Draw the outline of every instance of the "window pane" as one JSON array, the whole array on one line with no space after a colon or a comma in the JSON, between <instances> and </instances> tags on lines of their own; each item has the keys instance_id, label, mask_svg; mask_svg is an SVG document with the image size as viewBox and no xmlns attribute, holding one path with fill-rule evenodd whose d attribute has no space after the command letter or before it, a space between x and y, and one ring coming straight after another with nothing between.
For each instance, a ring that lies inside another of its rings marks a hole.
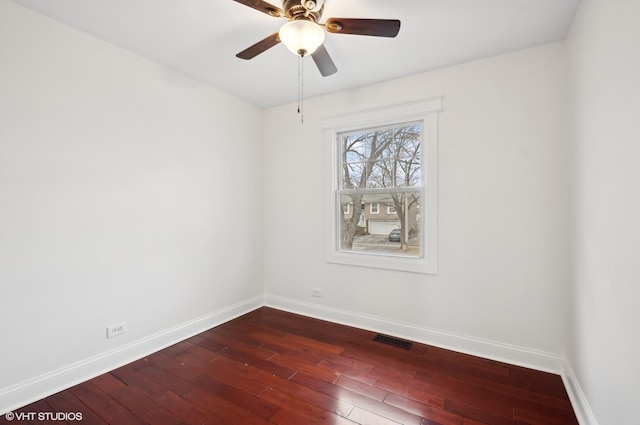
<instances>
[{"instance_id":1,"label":"window pane","mask_svg":"<svg viewBox=\"0 0 640 425\"><path fill-rule=\"evenodd\" d=\"M386 254L413 257L422 256L420 232L420 196L418 192L404 193L394 193L384 192L372 194L341 194L339 198L341 207L340 211L339 249L343 251L360 252L375 254Z\"/></svg>"},{"instance_id":2,"label":"window pane","mask_svg":"<svg viewBox=\"0 0 640 425\"><path fill-rule=\"evenodd\" d=\"M390 127L339 134L339 139L341 152L340 175L342 189L369 188L418 187L421 183L421 154L422 124L417 122Z\"/></svg>"}]
</instances>

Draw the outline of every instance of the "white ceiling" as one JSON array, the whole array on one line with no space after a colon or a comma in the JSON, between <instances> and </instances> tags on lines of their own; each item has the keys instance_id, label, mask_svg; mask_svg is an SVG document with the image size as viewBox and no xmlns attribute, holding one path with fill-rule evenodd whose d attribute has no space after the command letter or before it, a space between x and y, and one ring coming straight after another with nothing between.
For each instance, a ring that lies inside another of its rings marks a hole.
<instances>
[{"instance_id":1,"label":"white ceiling","mask_svg":"<svg viewBox=\"0 0 640 425\"><path fill-rule=\"evenodd\" d=\"M390 79L396 78L564 39L573 19L579 0L326 0L322 23L329 17L399 19L403 23L397 38L368 37L352 35L327 34L325 45L338 68L338 73L326 78L321 76L310 57L304 60L304 93L307 98ZM276 31L286 20L274 18L231 0L10 0L19 4L147 58L177 70L261 107L269 107L297 101L297 58L281 44L248 61L236 58L235 54ZM273 4L281 7L279 0L267 0Z\"/></svg>"}]
</instances>

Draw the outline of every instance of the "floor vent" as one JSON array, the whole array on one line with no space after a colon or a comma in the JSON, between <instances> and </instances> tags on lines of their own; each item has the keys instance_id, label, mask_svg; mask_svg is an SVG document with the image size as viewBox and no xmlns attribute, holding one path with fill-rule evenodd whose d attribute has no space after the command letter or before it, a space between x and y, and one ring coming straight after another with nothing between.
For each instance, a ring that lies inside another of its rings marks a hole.
<instances>
[{"instance_id":1,"label":"floor vent","mask_svg":"<svg viewBox=\"0 0 640 425\"><path fill-rule=\"evenodd\" d=\"M375 341L394 346L408 350L412 347L412 343L408 341L385 335L378 334L372 339Z\"/></svg>"}]
</instances>

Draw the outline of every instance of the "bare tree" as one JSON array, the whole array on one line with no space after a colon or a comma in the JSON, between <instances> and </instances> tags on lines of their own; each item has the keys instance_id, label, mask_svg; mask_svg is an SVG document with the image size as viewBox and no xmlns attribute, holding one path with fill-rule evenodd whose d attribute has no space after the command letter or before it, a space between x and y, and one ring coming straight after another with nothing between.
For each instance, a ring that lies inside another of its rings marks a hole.
<instances>
[{"instance_id":1,"label":"bare tree","mask_svg":"<svg viewBox=\"0 0 640 425\"><path fill-rule=\"evenodd\" d=\"M411 187L419 184L421 177L421 149L419 129L414 126L397 129L395 140L394 158L391 169L386 171L393 173L392 180L395 180L395 186ZM391 193L394 205L397 212L401 227L401 243L403 248L407 250L409 232L407 220L409 219L408 212L412 210L419 201L419 195L415 193L402 193L404 194Z\"/></svg>"},{"instance_id":2,"label":"bare tree","mask_svg":"<svg viewBox=\"0 0 640 425\"><path fill-rule=\"evenodd\" d=\"M375 131L373 132L355 134L344 137L342 142L343 164L343 185L345 189L366 188L368 176L372 175L373 168L377 160L388 146L392 143L393 139L389 136L388 131ZM342 212L342 249L351 249L353 245L353 238L356 233L359 220L362 213L363 194L352 194L349 201L353 206L353 214L347 220Z\"/></svg>"}]
</instances>

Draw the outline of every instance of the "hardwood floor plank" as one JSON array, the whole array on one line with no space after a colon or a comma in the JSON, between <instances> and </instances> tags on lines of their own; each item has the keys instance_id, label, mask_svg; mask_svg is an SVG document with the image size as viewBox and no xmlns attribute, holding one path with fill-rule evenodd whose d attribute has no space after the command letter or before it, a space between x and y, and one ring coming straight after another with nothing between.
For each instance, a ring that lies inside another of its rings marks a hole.
<instances>
[{"instance_id":1,"label":"hardwood floor plank","mask_svg":"<svg viewBox=\"0 0 640 425\"><path fill-rule=\"evenodd\" d=\"M353 410L349 416L348 419L358 424L365 425L404 425L400 423L368 411L357 407L353 409Z\"/></svg>"},{"instance_id":2,"label":"hardwood floor plank","mask_svg":"<svg viewBox=\"0 0 640 425\"><path fill-rule=\"evenodd\" d=\"M127 386L125 383L118 379L112 374L105 374L97 377L89 381L104 391L105 393L110 394Z\"/></svg>"},{"instance_id":3,"label":"hardwood floor plank","mask_svg":"<svg viewBox=\"0 0 640 425\"><path fill-rule=\"evenodd\" d=\"M186 340L195 346L192 350L198 350L194 348L197 347L207 352L206 354L202 351L199 352L203 355L215 355L219 351L224 349L227 345L212 340L208 338L205 338L200 335L196 335Z\"/></svg>"},{"instance_id":4,"label":"hardwood floor plank","mask_svg":"<svg viewBox=\"0 0 640 425\"><path fill-rule=\"evenodd\" d=\"M340 346L312 339L313 338L303 337L298 335L286 334L282 339L287 342L293 342L291 343L301 344L306 347L319 351L322 351L335 354L340 354L346 349Z\"/></svg>"},{"instance_id":5,"label":"hardwood floor plank","mask_svg":"<svg viewBox=\"0 0 640 425\"><path fill-rule=\"evenodd\" d=\"M568 396L561 378L557 375L544 372L540 372L525 368L516 366L510 366L510 375L517 384L518 386L529 389L529 390L557 397L563 399L567 399Z\"/></svg>"},{"instance_id":6,"label":"hardwood floor plank","mask_svg":"<svg viewBox=\"0 0 640 425\"><path fill-rule=\"evenodd\" d=\"M376 333L371 331L345 326L338 332L334 333L330 341L332 344L345 347L356 346L360 346L360 344L370 341L376 336Z\"/></svg>"},{"instance_id":7,"label":"hardwood floor plank","mask_svg":"<svg viewBox=\"0 0 640 425\"><path fill-rule=\"evenodd\" d=\"M465 418L463 422L463 425L491 425L486 423L477 421L473 419L467 418ZM424 424L422 425L426 425L428 424Z\"/></svg>"},{"instance_id":8,"label":"hardwood floor plank","mask_svg":"<svg viewBox=\"0 0 640 425\"><path fill-rule=\"evenodd\" d=\"M520 385L510 377L505 378L492 378L480 377L459 372L448 371L443 373L436 370L427 372L421 369L416 375L416 379L426 381L437 381L444 382L443 379L451 379L471 385L486 388L490 388L494 391L503 395L519 397L523 399L570 410L571 408L568 397L560 398L554 395L542 393L536 390L532 390L526 382Z\"/></svg>"},{"instance_id":9,"label":"hardwood floor plank","mask_svg":"<svg viewBox=\"0 0 640 425\"><path fill-rule=\"evenodd\" d=\"M252 366L256 368L273 374L287 379L295 374L296 370L292 368L284 366L281 366L264 359L258 358L250 354L231 347L227 347L220 352L220 356L247 365Z\"/></svg>"},{"instance_id":10,"label":"hardwood floor plank","mask_svg":"<svg viewBox=\"0 0 640 425\"><path fill-rule=\"evenodd\" d=\"M128 365L126 365L109 373L121 381L135 389L143 395L152 398L165 393L168 390L147 377L143 375Z\"/></svg>"},{"instance_id":11,"label":"hardwood floor plank","mask_svg":"<svg viewBox=\"0 0 640 425\"><path fill-rule=\"evenodd\" d=\"M302 425L300 424L309 425L354 425L354 422L348 420L334 415L323 415L316 418L311 418L296 411L288 410L281 410L271 419L270 423L281 425Z\"/></svg>"},{"instance_id":12,"label":"hardwood floor plank","mask_svg":"<svg viewBox=\"0 0 640 425\"><path fill-rule=\"evenodd\" d=\"M259 371L249 374L244 374L242 370L238 372L218 362L211 362L208 369L202 371L202 375L191 381L200 386L208 378L212 379L220 383L228 385L256 396L264 390L266 386L252 379L254 377L259 373Z\"/></svg>"},{"instance_id":13,"label":"hardwood floor plank","mask_svg":"<svg viewBox=\"0 0 640 425\"><path fill-rule=\"evenodd\" d=\"M283 335L275 336L271 333L261 330L262 331L251 332L251 337L261 342L260 347L272 350L279 353L283 350L302 352L308 350L308 347L299 342L287 340Z\"/></svg>"},{"instance_id":14,"label":"hardwood floor plank","mask_svg":"<svg viewBox=\"0 0 640 425\"><path fill-rule=\"evenodd\" d=\"M423 417L382 402L377 401L360 394L321 380L313 376L303 373L298 373L291 380L305 387L310 388L323 393L354 406L358 406L364 409L406 425L421 425Z\"/></svg>"},{"instance_id":15,"label":"hardwood floor plank","mask_svg":"<svg viewBox=\"0 0 640 425\"><path fill-rule=\"evenodd\" d=\"M156 398L155 401L173 414L181 419L184 424L193 425L201 425L208 421L213 415L200 407L195 403L175 393L169 391L164 394Z\"/></svg>"},{"instance_id":16,"label":"hardwood floor plank","mask_svg":"<svg viewBox=\"0 0 640 425\"><path fill-rule=\"evenodd\" d=\"M495 414L492 409L484 409L480 407L467 405L457 402L449 400L445 400L445 411L456 414L465 418L473 419L479 422L485 423L489 425L531 425L513 418L513 415L508 416Z\"/></svg>"},{"instance_id":17,"label":"hardwood floor plank","mask_svg":"<svg viewBox=\"0 0 640 425\"><path fill-rule=\"evenodd\" d=\"M252 378L258 375L262 371L259 367L255 367L249 364L236 360L222 356L221 356L213 361L216 364L226 368L233 373L246 378Z\"/></svg>"},{"instance_id":18,"label":"hardwood floor plank","mask_svg":"<svg viewBox=\"0 0 640 425\"><path fill-rule=\"evenodd\" d=\"M335 385L363 395L377 401L383 401L389 393L387 391L382 389L345 376L341 376L335 381Z\"/></svg>"},{"instance_id":19,"label":"hardwood floor plank","mask_svg":"<svg viewBox=\"0 0 640 425\"><path fill-rule=\"evenodd\" d=\"M206 338L210 341L213 341L224 346L224 350L231 348L243 352L256 358L265 360L275 355L276 351L267 350L259 346L260 344L256 345L248 344L242 341L243 338L235 339L239 336L231 332L230 334L235 336L231 337L211 332ZM224 333L229 334L229 331Z\"/></svg>"},{"instance_id":20,"label":"hardwood floor plank","mask_svg":"<svg viewBox=\"0 0 640 425\"><path fill-rule=\"evenodd\" d=\"M180 425L184 424L213 425L352 425L356 424L405 425L578 425L577 420L560 376L417 343L407 350L373 341L373 332L264 307L141 359L20 409L21 412L77 412L83 415L83 423L101 425ZM43 421L28 420L21 423L66 423L46 417ZM2 416L0 423L10 423Z\"/></svg>"},{"instance_id":21,"label":"hardwood floor plank","mask_svg":"<svg viewBox=\"0 0 640 425\"><path fill-rule=\"evenodd\" d=\"M159 425L178 425L182 423L182 420L174 415L152 400L141 395L137 392L128 387L124 387L110 394L113 398L125 407L147 422Z\"/></svg>"},{"instance_id":22,"label":"hardwood floor plank","mask_svg":"<svg viewBox=\"0 0 640 425\"><path fill-rule=\"evenodd\" d=\"M69 389L58 393L46 398L47 403L57 412L77 412L82 413L82 423L101 425L108 423L101 418L85 404L80 401Z\"/></svg>"},{"instance_id":23,"label":"hardwood floor plank","mask_svg":"<svg viewBox=\"0 0 640 425\"><path fill-rule=\"evenodd\" d=\"M365 363L370 363L374 365L374 370L377 366L383 368L389 368L408 377L414 377L418 370L418 368L408 363L402 359L399 359L395 357L391 357L375 352L368 351L360 348L349 348L341 354L345 357L361 361Z\"/></svg>"},{"instance_id":24,"label":"hardwood floor plank","mask_svg":"<svg viewBox=\"0 0 640 425\"><path fill-rule=\"evenodd\" d=\"M310 423L319 424L344 425L353 425L353 423L340 415L331 412L299 398L295 396L278 390L274 388L269 388L260 395L260 397L280 407L281 411L274 418L278 424L277 419L282 417L281 412L295 413L298 417L306 419L298 424ZM350 413L351 409L346 414Z\"/></svg>"},{"instance_id":25,"label":"hardwood floor plank","mask_svg":"<svg viewBox=\"0 0 640 425\"><path fill-rule=\"evenodd\" d=\"M194 388L193 384L170 372L158 366L151 362L148 361L134 369L142 375L152 380L162 387L178 394L182 395L190 391Z\"/></svg>"},{"instance_id":26,"label":"hardwood floor plank","mask_svg":"<svg viewBox=\"0 0 640 425\"><path fill-rule=\"evenodd\" d=\"M303 371L316 376L329 382L334 382L340 375L340 374L332 370L320 367L309 362L308 359L301 356L296 356L284 354L278 354L268 360L271 362L283 366L292 367L299 371Z\"/></svg>"},{"instance_id":27,"label":"hardwood floor plank","mask_svg":"<svg viewBox=\"0 0 640 425\"><path fill-rule=\"evenodd\" d=\"M508 408L507 413L511 414L511 408L519 408L533 412L554 411L561 411L563 406L556 407L555 399L551 398L540 398L536 395L525 390L519 392L517 388L509 387L505 388L499 384L484 380L476 380L472 377L460 380L449 377L436 375L430 375L424 379L419 373L416 377L416 381L422 381L435 388L459 388L456 390L459 397L465 396L467 399L472 398L482 402L485 405L503 405L504 408ZM464 389L460 389L459 384L462 384ZM470 401L468 404L473 405L477 405Z\"/></svg>"},{"instance_id":28,"label":"hardwood floor plank","mask_svg":"<svg viewBox=\"0 0 640 425\"><path fill-rule=\"evenodd\" d=\"M209 369L214 361L218 360L220 357L213 359L205 359L190 353L184 352L174 357L174 360L200 373Z\"/></svg>"},{"instance_id":29,"label":"hardwood floor plank","mask_svg":"<svg viewBox=\"0 0 640 425\"><path fill-rule=\"evenodd\" d=\"M75 396L97 414L106 422L111 424L142 425L148 423L135 415L128 409L121 404L117 402L99 388L90 382L86 382L78 385L70 389L71 393Z\"/></svg>"},{"instance_id":30,"label":"hardwood floor plank","mask_svg":"<svg viewBox=\"0 0 640 425\"><path fill-rule=\"evenodd\" d=\"M310 388L305 387L293 381L284 379L264 372L253 378L268 386L267 391L270 389L275 389L284 394L292 395L308 404L333 413L343 417L347 416L354 406L350 404ZM265 391L258 396L264 398Z\"/></svg>"},{"instance_id":31,"label":"hardwood floor plank","mask_svg":"<svg viewBox=\"0 0 640 425\"><path fill-rule=\"evenodd\" d=\"M353 374L358 375L369 372L373 369L374 365L371 363L351 358L341 355L336 355L323 353L319 355L322 359L320 366L338 372L343 372L346 374Z\"/></svg>"},{"instance_id":32,"label":"hardwood floor plank","mask_svg":"<svg viewBox=\"0 0 640 425\"><path fill-rule=\"evenodd\" d=\"M463 417L454 413L448 412L444 410L439 406L430 405L403 397L396 394L389 394L384 402L390 405L403 410L420 416L434 423L441 425L461 425L463 422Z\"/></svg>"},{"instance_id":33,"label":"hardwood floor plank","mask_svg":"<svg viewBox=\"0 0 640 425\"><path fill-rule=\"evenodd\" d=\"M388 391L416 401L420 401L426 398L430 398L434 396L449 399L457 400L464 404L481 408L489 409L497 415L508 417L512 417L513 411L513 407L509 406L507 402L503 403L501 399L494 399L490 391L484 388L474 387L451 380L447 382L433 382L421 381L416 379L398 378L392 379L385 377L381 377L375 385Z\"/></svg>"},{"instance_id":34,"label":"hardwood floor plank","mask_svg":"<svg viewBox=\"0 0 640 425\"><path fill-rule=\"evenodd\" d=\"M215 341L217 341L221 338L227 338L251 347L260 347L261 342L252 337L251 333L257 329L241 320L236 319L199 334L201 337Z\"/></svg>"},{"instance_id":35,"label":"hardwood floor plank","mask_svg":"<svg viewBox=\"0 0 640 425\"><path fill-rule=\"evenodd\" d=\"M148 360L157 366L162 368L171 374L179 377L188 381L198 376L201 372L178 360L174 357L170 357L162 352L157 352L147 357Z\"/></svg>"},{"instance_id":36,"label":"hardwood floor plank","mask_svg":"<svg viewBox=\"0 0 640 425\"><path fill-rule=\"evenodd\" d=\"M550 408L546 408L541 411L529 411L525 409L515 408L514 413L515 418L531 424L532 425L557 425L571 423L575 419L573 411L559 410ZM577 425L577 420L575 423Z\"/></svg>"},{"instance_id":37,"label":"hardwood floor plank","mask_svg":"<svg viewBox=\"0 0 640 425\"><path fill-rule=\"evenodd\" d=\"M402 374L389 369L385 369L377 367L370 373L376 376L376 381L374 385L385 389L391 394L399 395L405 398L409 398L410 394L416 401L442 409L444 405L445 396L441 394L436 394L437 388L430 388L419 381L409 378Z\"/></svg>"},{"instance_id":38,"label":"hardwood floor plank","mask_svg":"<svg viewBox=\"0 0 640 425\"><path fill-rule=\"evenodd\" d=\"M313 351L321 361L318 365L319 368L328 370L337 375L343 375L360 381L372 385L376 378L376 377L368 373L373 368L372 364L343 356L325 352L317 352Z\"/></svg>"},{"instance_id":39,"label":"hardwood floor plank","mask_svg":"<svg viewBox=\"0 0 640 425\"><path fill-rule=\"evenodd\" d=\"M511 366L503 363L477 357L468 354L455 352L437 347L428 347L424 354L424 358L427 362L443 369L460 370L474 375L485 376L510 376L511 372Z\"/></svg>"},{"instance_id":40,"label":"hardwood floor plank","mask_svg":"<svg viewBox=\"0 0 640 425\"><path fill-rule=\"evenodd\" d=\"M228 402L212 393L199 388L198 387L184 396L189 400L198 405L212 414L212 418L209 423L212 424L219 424L258 425L265 425L269 423L269 419L279 410L275 409L271 415L267 417L262 417L254 412L247 409Z\"/></svg>"},{"instance_id":41,"label":"hardwood floor plank","mask_svg":"<svg viewBox=\"0 0 640 425\"><path fill-rule=\"evenodd\" d=\"M193 342L209 341L202 338L193 337L175 345L175 347L179 349L184 352L188 353L204 360L212 360L218 356L217 352L225 348L223 347L219 347L216 343L216 347L211 347L211 349L205 348ZM206 343L203 345L208 345L210 341Z\"/></svg>"},{"instance_id":42,"label":"hardwood floor plank","mask_svg":"<svg viewBox=\"0 0 640 425\"><path fill-rule=\"evenodd\" d=\"M218 381L212 377L207 375L202 375L195 381L198 389L208 393L223 401L227 404L232 404L240 408L250 411L255 415L265 419L271 418L278 409L274 405L256 397L268 388L264 385L256 385L261 389L254 394L243 390L231 385ZM192 390L191 394L195 394Z\"/></svg>"}]
</instances>

